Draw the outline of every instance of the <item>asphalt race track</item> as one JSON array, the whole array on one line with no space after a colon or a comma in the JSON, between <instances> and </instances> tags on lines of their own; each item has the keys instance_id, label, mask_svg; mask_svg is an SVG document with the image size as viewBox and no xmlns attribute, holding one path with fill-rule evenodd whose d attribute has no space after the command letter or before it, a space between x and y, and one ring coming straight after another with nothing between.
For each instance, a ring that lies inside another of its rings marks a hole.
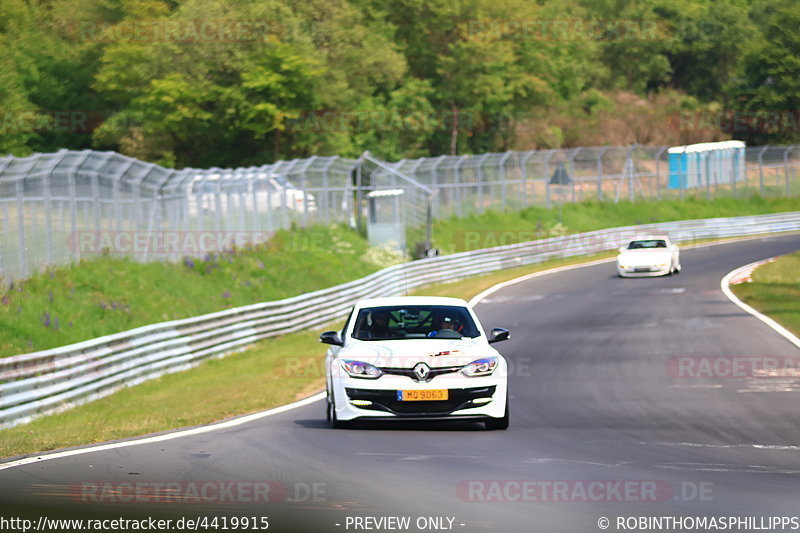
<instances>
[{"instance_id":1,"label":"asphalt race track","mask_svg":"<svg viewBox=\"0 0 800 533\"><path fill-rule=\"evenodd\" d=\"M480 424L388 425L348 430L327 429L322 401L236 427L157 443L83 454L0 470L2 516L153 517L269 517L269 531L420 531L599 532L598 519L609 518L608 531L619 531L617 517L800 517L800 373L774 372L739 373L739 364L800 358L800 350L730 302L719 289L720 279L731 270L750 262L800 249L800 234L682 250L683 273L667 278L617 279L612 262L530 279L492 294L476 307L485 327L508 327L513 339L495 346L511 360L511 429L485 432ZM209 501L199 502L193 490L215 490ZM762 522L746 522L732 531L760 530ZM408 528L378 519L410 517ZM199 394L197 402L214 401Z\"/></svg>"}]
</instances>

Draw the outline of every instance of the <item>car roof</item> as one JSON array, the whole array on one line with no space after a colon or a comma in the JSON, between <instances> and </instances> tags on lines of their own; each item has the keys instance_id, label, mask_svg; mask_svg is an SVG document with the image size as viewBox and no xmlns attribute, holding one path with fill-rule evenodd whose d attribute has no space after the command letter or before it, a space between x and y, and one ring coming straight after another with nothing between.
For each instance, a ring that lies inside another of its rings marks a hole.
<instances>
[{"instance_id":1,"label":"car roof","mask_svg":"<svg viewBox=\"0 0 800 533\"><path fill-rule=\"evenodd\" d=\"M413 305L440 305L470 307L466 301L459 298L431 296L398 296L394 297L370 298L358 301L356 305L359 308L392 306Z\"/></svg>"},{"instance_id":2,"label":"car roof","mask_svg":"<svg viewBox=\"0 0 800 533\"><path fill-rule=\"evenodd\" d=\"M648 240L670 240L668 236L666 235L649 235L645 236L639 237L632 239L632 241L631 242L635 241Z\"/></svg>"}]
</instances>

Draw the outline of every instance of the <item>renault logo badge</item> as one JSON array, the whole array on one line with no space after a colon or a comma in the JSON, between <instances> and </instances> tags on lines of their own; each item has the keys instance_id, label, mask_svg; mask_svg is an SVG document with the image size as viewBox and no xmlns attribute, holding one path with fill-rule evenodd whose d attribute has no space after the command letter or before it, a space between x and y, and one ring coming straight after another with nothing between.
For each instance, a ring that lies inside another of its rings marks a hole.
<instances>
[{"instance_id":1,"label":"renault logo badge","mask_svg":"<svg viewBox=\"0 0 800 533\"><path fill-rule=\"evenodd\" d=\"M424 363L418 363L413 369L418 381L426 381L426 379L430 373L430 368Z\"/></svg>"}]
</instances>

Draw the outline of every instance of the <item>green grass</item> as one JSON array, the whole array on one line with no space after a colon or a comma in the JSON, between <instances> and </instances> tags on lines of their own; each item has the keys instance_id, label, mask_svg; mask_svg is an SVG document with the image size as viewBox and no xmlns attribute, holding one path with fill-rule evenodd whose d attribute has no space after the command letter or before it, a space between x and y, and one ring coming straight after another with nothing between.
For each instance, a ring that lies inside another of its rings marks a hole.
<instances>
[{"instance_id":1,"label":"green grass","mask_svg":"<svg viewBox=\"0 0 800 533\"><path fill-rule=\"evenodd\" d=\"M338 323L312 331L306 331L266 340L223 358L206 361L193 369L168 375L134 387L124 389L105 398L53 415L40 418L28 424L0 431L0 458L137 436L176 428L205 424L231 417L271 408L308 396L324 388L324 360L325 346L319 343L318 335L322 330L339 328L342 324ZM544 263L495 272L450 283L433 285L416 289L414 295L451 296L467 300L493 285L527 274L559 266L613 257L617 252L608 252L594 256L551 260ZM787 268L790 276L794 272L795 308L800 316L797 280L800 264L789 264ZM800 256L793 260L800 263Z\"/></svg>"},{"instance_id":2,"label":"green grass","mask_svg":"<svg viewBox=\"0 0 800 533\"><path fill-rule=\"evenodd\" d=\"M50 269L27 280L9 285L0 297L0 357L61 346L157 322L199 315L232 307L293 296L359 278L389 264L390 258L369 248L365 239L347 227L334 226L279 232L264 246L181 263L139 263L129 259L100 257L70 266ZM528 208L517 211L491 211L463 218L437 221L434 228L434 244L446 253L512 243L544 237L647 222L780 212L800 209L800 198L752 198L745 199L720 198L712 201L689 199L684 201L599 203L591 201L563 206L563 224L559 223L559 209Z\"/></svg>"},{"instance_id":3,"label":"green grass","mask_svg":"<svg viewBox=\"0 0 800 533\"><path fill-rule=\"evenodd\" d=\"M316 227L311 229L279 232L266 244L255 248L220 254L203 260L185 260L180 263L153 262L141 263L122 258L100 257L69 266L51 269L24 281L11 284L0 298L0 354L6 356L56 347L152 323L194 316L252 303L280 299L358 279L388 265L391 258L368 247L367 241L354 231L344 227Z\"/></svg>"},{"instance_id":4,"label":"green grass","mask_svg":"<svg viewBox=\"0 0 800 533\"><path fill-rule=\"evenodd\" d=\"M761 266L754 271L751 283L743 283L732 286L734 293L744 302L777 321L796 335L800 335L800 251L781 258L771 263Z\"/></svg>"},{"instance_id":5,"label":"green grass","mask_svg":"<svg viewBox=\"0 0 800 533\"><path fill-rule=\"evenodd\" d=\"M359 278L386 265L388 258L370 249L363 238L344 227L279 232L266 246L183 264L138 263L104 257L44 273L14 286L3 295L0 310L0 351L3 355L61 345L154 322L195 315L249 303L277 299ZM315 330L269 339L224 358L207 361L192 370L168 375L50 417L43 417L25 425L0 431L0 456L10 456L105 441L207 423L280 405L322 389L324 383L322 363L325 351ZM541 236L658 221L800 210L798 199L750 199L683 202L599 204L591 203L568 205L564 207L564 227L558 226L558 211L532 209L507 213L489 212L457 221L447 220L436 223L437 242L457 242L458 231L515 231L524 241L531 238L530 228L540 228ZM495 284L525 274L564 264L582 262L592 258L572 258L493 273L461 281L418 289L417 294L458 296L467 299ZM799 301L796 275L793 281L795 305ZM788 274L800 272L800 264L788 268ZM477 248L506 242L479 242ZM779 315L793 303L782 301ZM45 312L50 316L49 326L45 325ZM614 251L596 257L612 257Z\"/></svg>"},{"instance_id":6,"label":"green grass","mask_svg":"<svg viewBox=\"0 0 800 533\"><path fill-rule=\"evenodd\" d=\"M137 436L182 427L194 426L275 407L310 395L324 389L324 347L317 337L326 327L265 340L237 353L204 362L192 369L164 376L60 413L35 419L31 423L0 431L0 457L7 457ZM593 257L552 260L538 265L505 270L451 283L434 285L417 289L414 294L453 296L468 299L490 286L529 273L567 264L574 264L600 257L612 257L612 252ZM330 325L327 329L341 328L340 323Z\"/></svg>"},{"instance_id":7,"label":"green grass","mask_svg":"<svg viewBox=\"0 0 800 533\"><path fill-rule=\"evenodd\" d=\"M740 216L774 213L800 210L800 197L765 198L753 196L744 199L720 198L709 201L697 197L684 200L644 201L631 202L623 201L616 204L593 201L563 205L563 220L558 207L548 209L537 207L531 207L516 211L488 211L462 218L453 218L437 221L433 227L433 245L446 253L450 253L526 241L538 237L547 237L629 225L692 219ZM409 242L419 241L420 230L416 229L409 237Z\"/></svg>"}]
</instances>

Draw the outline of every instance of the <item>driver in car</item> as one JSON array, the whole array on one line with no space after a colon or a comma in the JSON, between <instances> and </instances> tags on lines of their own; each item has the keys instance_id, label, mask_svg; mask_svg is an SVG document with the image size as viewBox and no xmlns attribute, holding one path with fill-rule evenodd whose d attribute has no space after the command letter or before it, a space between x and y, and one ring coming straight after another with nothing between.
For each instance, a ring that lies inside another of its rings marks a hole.
<instances>
[{"instance_id":1,"label":"driver in car","mask_svg":"<svg viewBox=\"0 0 800 533\"><path fill-rule=\"evenodd\" d=\"M432 330L428 333L427 337L433 337L437 335L440 331L445 330L451 330L459 333L463 330L463 326L458 323L457 321L450 317L444 316L439 321L437 329Z\"/></svg>"}]
</instances>

